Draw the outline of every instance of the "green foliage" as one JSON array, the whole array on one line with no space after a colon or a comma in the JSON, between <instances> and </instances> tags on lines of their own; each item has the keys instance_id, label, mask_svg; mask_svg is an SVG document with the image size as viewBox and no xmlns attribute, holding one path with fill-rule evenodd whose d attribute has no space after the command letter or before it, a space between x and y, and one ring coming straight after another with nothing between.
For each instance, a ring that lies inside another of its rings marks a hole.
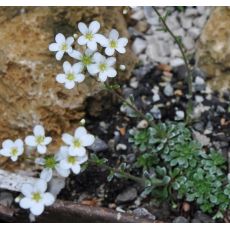
<instances>
[{"instance_id":1,"label":"green foliage","mask_svg":"<svg viewBox=\"0 0 230 230\"><path fill-rule=\"evenodd\" d=\"M213 214L216 213L215 217L218 218L229 208L230 190L230 185L227 180L226 171L226 163L224 158L219 152L212 150L205 152L200 144L196 141L192 139L191 131L187 128L184 123L175 123L170 122L162 124L158 124L154 127L150 127L146 129L138 130L134 131L129 140L139 152L140 155L135 166L143 169L143 174L147 171L154 171L154 176L151 180L147 178L147 185L144 194L152 194L153 196L163 200L167 199L173 203L175 199L184 199L190 202L196 202L202 211ZM162 182L162 187L156 186L153 180L158 180Z\"/></svg>"}]
</instances>

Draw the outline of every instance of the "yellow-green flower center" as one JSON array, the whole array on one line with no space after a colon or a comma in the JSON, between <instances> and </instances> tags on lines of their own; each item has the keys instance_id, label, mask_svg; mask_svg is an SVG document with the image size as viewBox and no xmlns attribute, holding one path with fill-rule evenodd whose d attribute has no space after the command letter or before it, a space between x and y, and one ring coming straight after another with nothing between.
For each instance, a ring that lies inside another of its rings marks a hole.
<instances>
[{"instance_id":1,"label":"yellow-green flower center","mask_svg":"<svg viewBox=\"0 0 230 230\"><path fill-rule=\"evenodd\" d=\"M14 146L11 150L11 154L12 156L16 156L18 152L18 149L15 147Z\"/></svg>"},{"instance_id":2,"label":"yellow-green flower center","mask_svg":"<svg viewBox=\"0 0 230 230\"><path fill-rule=\"evenodd\" d=\"M105 63L101 63L99 66L100 71L103 72L106 70L107 66Z\"/></svg>"},{"instance_id":3,"label":"yellow-green flower center","mask_svg":"<svg viewBox=\"0 0 230 230\"><path fill-rule=\"evenodd\" d=\"M36 192L32 194L32 199L37 202L39 202L42 198L41 194L38 192Z\"/></svg>"},{"instance_id":4,"label":"yellow-green flower center","mask_svg":"<svg viewBox=\"0 0 230 230\"><path fill-rule=\"evenodd\" d=\"M93 34L91 33L87 33L85 36L86 39L90 41L93 39Z\"/></svg>"},{"instance_id":5,"label":"yellow-green flower center","mask_svg":"<svg viewBox=\"0 0 230 230\"><path fill-rule=\"evenodd\" d=\"M117 46L117 41L113 40L111 40L110 43L110 47L115 49Z\"/></svg>"},{"instance_id":6,"label":"yellow-green flower center","mask_svg":"<svg viewBox=\"0 0 230 230\"><path fill-rule=\"evenodd\" d=\"M79 139L75 139L73 142L74 147L77 148L81 147L81 143Z\"/></svg>"},{"instance_id":7,"label":"yellow-green flower center","mask_svg":"<svg viewBox=\"0 0 230 230\"><path fill-rule=\"evenodd\" d=\"M87 55L83 55L82 59L81 60L84 66L85 65L86 66L91 64L92 62L92 58L91 57Z\"/></svg>"},{"instance_id":8,"label":"yellow-green flower center","mask_svg":"<svg viewBox=\"0 0 230 230\"><path fill-rule=\"evenodd\" d=\"M68 163L74 165L75 164L77 160L76 161L76 157L72 156L68 156Z\"/></svg>"},{"instance_id":9,"label":"yellow-green flower center","mask_svg":"<svg viewBox=\"0 0 230 230\"><path fill-rule=\"evenodd\" d=\"M44 138L46 137L42 136L37 136L36 139L37 144L42 144L44 142Z\"/></svg>"},{"instance_id":10,"label":"yellow-green flower center","mask_svg":"<svg viewBox=\"0 0 230 230\"><path fill-rule=\"evenodd\" d=\"M46 157L45 162L45 167L47 168L54 169L56 165L56 161L53 156L48 156L50 157Z\"/></svg>"},{"instance_id":11,"label":"yellow-green flower center","mask_svg":"<svg viewBox=\"0 0 230 230\"><path fill-rule=\"evenodd\" d=\"M74 74L73 73L69 73L67 76L67 78L69 81L73 81L75 78Z\"/></svg>"},{"instance_id":12,"label":"yellow-green flower center","mask_svg":"<svg viewBox=\"0 0 230 230\"><path fill-rule=\"evenodd\" d=\"M69 46L65 43L63 43L61 47L61 50L65 52L66 50L67 52L68 47Z\"/></svg>"}]
</instances>

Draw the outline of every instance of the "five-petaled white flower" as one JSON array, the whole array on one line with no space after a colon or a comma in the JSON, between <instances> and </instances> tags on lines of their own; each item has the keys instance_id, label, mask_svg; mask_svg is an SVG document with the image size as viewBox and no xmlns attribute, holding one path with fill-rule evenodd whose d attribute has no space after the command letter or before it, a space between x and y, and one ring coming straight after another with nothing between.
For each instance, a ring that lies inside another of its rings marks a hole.
<instances>
[{"instance_id":1,"label":"five-petaled white flower","mask_svg":"<svg viewBox=\"0 0 230 230\"><path fill-rule=\"evenodd\" d=\"M30 209L30 212L34 215L36 216L41 215L44 210L45 205L46 206L49 206L53 204L55 200L54 196L51 193L47 192L46 193L47 187L47 183L43 180L39 179L34 185L32 184L23 184L21 191L24 196L20 201L19 204L21 208L26 209Z\"/></svg>"},{"instance_id":2,"label":"five-petaled white flower","mask_svg":"<svg viewBox=\"0 0 230 230\"><path fill-rule=\"evenodd\" d=\"M64 157L60 162L61 169L62 168L70 171L71 169L74 174L79 174L81 170L81 164L82 164L88 160L88 158L87 154L86 154L82 156L73 156L69 155L69 147L63 146L62 149L62 154Z\"/></svg>"},{"instance_id":3,"label":"five-petaled white flower","mask_svg":"<svg viewBox=\"0 0 230 230\"><path fill-rule=\"evenodd\" d=\"M2 143L2 147L3 147L0 151L0 155L2 155L6 157L10 157L12 161L17 161L18 157L23 154L24 148L23 141L20 139L16 139L18 140L14 141L7 139Z\"/></svg>"},{"instance_id":4,"label":"five-petaled white flower","mask_svg":"<svg viewBox=\"0 0 230 230\"><path fill-rule=\"evenodd\" d=\"M87 50L83 53L79 52L80 51L75 51L73 56L71 56L80 62L78 62L74 65L78 66L78 68L82 71L84 71L85 66L90 74L88 66L89 67L92 63L93 65L93 57L94 51L93 51L89 49L85 49Z\"/></svg>"},{"instance_id":5,"label":"five-petaled white flower","mask_svg":"<svg viewBox=\"0 0 230 230\"><path fill-rule=\"evenodd\" d=\"M45 131L42 125L36 125L33 130L33 134L35 135L30 135L25 138L25 142L28 146L32 147L36 147L39 154L45 154L47 150L47 149L46 145L50 144L52 140L52 138L50 137L46 137L45 135Z\"/></svg>"},{"instance_id":6,"label":"five-petaled white flower","mask_svg":"<svg viewBox=\"0 0 230 230\"><path fill-rule=\"evenodd\" d=\"M94 51L97 50L97 43L101 44L105 44L106 43L106 39L103 35L96 33L99 31L100 27L100 23L96 21L94 21L89 24L89 28L85 23L80 22L78 25L78 28L83 35L79 37L77 42L78 42L79 45L87 45L88 48Z\"/></svg>"},{"instance_id":7,"label":"five-petaled white flower","mask_svg":"<svg viewBox=\"0 0 230 230\"><path fill-rule=\"evenodd\" d=\"M116 58L112 57L107 58L99 53L97 52L96 52L93 57L95 64L93 64L88 67L89 71L92 75L99 74L99 80L102 82L106 81L107 77L111 77L112 78L116 76L117 75L117 71L112 67L115 63L116 62Z\"/></svg>"},{"instance_id":8,"label":"five-petaled white flower","mask_svg":"<svg viewBox=\"0 0 230 230\"><path fill-rule=\"evenodd\" d=\"M81 69L79 65L78 64L74 64L72 67L71 64L67 61L66 60L63 64L63 68L64 72L63 74L58 74L56 77L57 82L61 83L65 85L65 88L70 89L74 88L75 84L84 81L85 77L84 74L81 74Z\"/></svg>"},{"instance_id":9,"label":"five-petaled white flower","mask_svg":"<svg viewBox=\"0 0 230 230\"><path fill-rule=\"evenodd\" d=\"M71 36L66 39L64 35L60 33L58 33L55 37L55 39L56 43L53 43L49 45L49 50L54 52L58 52L56 54L56 58L57 60L61 60L64 54L64 53L68 53L71 57L71 53L73 52L72 45L74 42L74 38L72 37Z\"/></svg>"},{"instance_id":10,"label":"five-petaled white flower","mask_svg":"<svg viewBox=\"0 0 230 230\"><path fill-rule=\"evenodd\" d=\"M102 46L107 48L105 50L106 55L111 56L114 54L115 50L122 54L126 52L125 46L127 45L128 41L128 39L124 37L120 38L119 39L119 34L117 30L114 29L113 28L109 34L109 37L106 42L101 43Z\"/></svg>"},{"instance_id":11,"label":"five-petaled white flower","mask_svg":"<svg viewBox=\"0 0 230 230\"><path fill-rule=\"evenodd\" d=\"M60 175L63 177L68 177L70 173L70 170L64 169L60 166L60 161L65 158L65 153L62 152L64 152L63 147L61 147L57 154L53 155L46 156L45 158L36 158L35 163L36 163L43 166L43 169L39 177L47 182L48 182L52 179L53 173L53 171L55 171Z\"/></svg>"},{"instance_id":12,"label":"five-petaled white flower","mask_svg":"<svg viewBox=\"0 0 230 230\"><path fill-rule=\"evenodd\" d=\"M69 155L72 156L84 156L86 153L86 149L84 148L93 144L95 140L95 137L92 135L87 133L87 131L84 127L80 127L75 130L74 136L72 136L69 134L65 133L62 135L62 139L69 147Z\"/></svg>"}]
</instances>

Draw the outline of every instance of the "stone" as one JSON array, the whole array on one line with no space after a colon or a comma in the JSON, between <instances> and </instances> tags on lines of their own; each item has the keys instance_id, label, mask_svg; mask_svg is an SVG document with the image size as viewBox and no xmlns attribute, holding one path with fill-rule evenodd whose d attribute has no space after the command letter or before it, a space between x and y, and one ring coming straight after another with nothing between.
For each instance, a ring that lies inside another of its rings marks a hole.
<instances>
[{"instance_id":1,"label":"stone","mask_svg":"<svg viewBox=\"0 0 230 230\"><path fill-rule=\"evenodd\" d=\"M98 152L105 151L108 149L108 146L106 142L97 137L96 136L94 143L90 146L87 147L88 149L96 153Z\"/></svg>"},{"instance_id":2,"label":"stone","mask_svg":"<svg viewBox=\"0 0 230 230\"><path fill-rule=\"evenodd\" d=\"M21 7L0 7L0 20L1 24L0 33L0 111L1 115L0 120L0 142L8 138L13 139L20 138L24 139L25 136L32 132L32 128L37 124L43 124L47 132L53 137L55 141L52 146L51 151L56 151L59 147L61 143L61 134L64 132L72 132L82 118L88 113L98 115L103 111L102 105L109 104L107 95L102 88L100 84L88 78L72 90L68 90L56 82L55 75L62 72L62 63L57 61L52 53L48 49L48 45L54 41L54 37L56 33L60 32L68 36L73 34L76 30L76 23L87 19L87 23L93 20L99 20L103 25L101 31L106 33L115 27L121 35L128 36L125 20L119 7L112 8L102 7L25 7L23 13L21 13ZM136 59L129 48L123 57L119 57L118 64L124 64L127 66L125 73L119 73L120 79L131 74ZM11 163L6 163L4 167L10 167ZM1 157L0 162L6 160Z\"/></svg>"},{"instance_id":3,"label":"stone","mask_svg":"<svg viewBox=\"0 0 230 230\"><path fill-rule=\"evenodd\" d=\"M183 65L184 65L184 60L181 58L175 58L170 60L170 65L173 67L177 67Z\"/></svg>"},{"instance_id":4,"label":"stone","mask_svg":"<svg viewBox=\"0 0 230 230\"><path fill-rule=\"evenodd\" d=\"M206 15L203 15L199 17L194 19L193 21L193 25L197 27L202 29L204 26L207 20L207 19Z\"/></svg>"},{"instance_id":5,"label":"stone","mask_svg":"<svg viewBox=\"0 0 230 230\"><path fill-rule=\"evenodd\" d=\"M209 216L205 214L200 211L197 211L194 216L194 219L196 219L200 221L202 223L214 223L214 220Z\"/></svg>"},{"instance_id":6,"label":"stone","mask_svg":"<svg viewBox=\"0 0 230 230\"><path fill-rule=\"evenodd\" d=\"M147 46L147 42L144 40L140 38L136 38L133 43L132 45L132 49L135 54L139 54L143 52L145 50Z\"/></svg>"},{"instance_id":7,"label":"stone","mask_svg":"<svg viewBox=\"0 0 230 230\"><path fill-rule=\"evenodd\" d=\"M199 28L195 27L191 27L188 31L188 34L195 40L200 36L201 30Z\"/></svg>"},{"instance_id":8,"label":"stone","mask_svg":"<svg viewBox=\"0 0 230 230\"><path fill-rule=\"evenodd\" d=\"M137 21L142 20L145 16L144 11L139 9L136 11L135 12L135 13L131 15L131 18L137 20Z\"/></svg>"},{"instance_id":9,"label":"stone","mask_svg":"<svg viewBox=\"0 0 230 230\"><path fill-rule=\"evenodd\" d=\"M230 7L216 7L212 12L210 17L207 22L197 43L196 62L199 67L211 78L209 84L215 89L220 91L224 91L225 89L230 87L230 61L230 48L229 44L230 32Z\"/></svg>"},{"instance_id":10,"label":"stone","mask_svg":"<svg viewBox=\"0 0 230 230\"><path fill-rule=\"evenodd\" d=\"M120 143L116 146L116 150L118 151L122 150L123 151L127 150L127 145Z\"/></svg>"},{"instance_id":11,"label":"stone","mask_svg":"<svg viewBox=\"0 0 230 230\"><path fill-rule=\"evenodd\" d=\"M181 23L183 28L185 29L189 29L192 25L192 18L188 17L181 17Z\"/></svg>"},{"instance_id":12,"label":"stone","mask_svg":"<svg viewBox=\"0 0 230 230\"><path fill-rule=\"evenodd\" d=\"M7 192L3 192L5 191L1 192L0 193L0 205L4 206L5 207L10 207L14 200L14 198L12 194L13 193Z\"/></svg>"},{"instance_id":13,"label":"stone","mask_svg":"<svg viewBox=\"0 0 230 230\"><path fill-rule=\"evenodd\" d=\"M195 46L194 41L190 36L186 36L182 38L182 41L184 45L187 50L192 50L194 47Z\"/></svg>"},{"instance_id":14,"label":"stone","mask_svg":"<svg viewBox=\"0 0 230 230\"><path fill-rule=\"evenodd\" d=\"M137 128L140 129L144 129L148 127L148 122L146 120L142 120L138 123Z\"/></svg>"},{"instance_id":15,"label":"stone","mask_svg":"<svg viewBox=\"0 0 230 230\"><path fill-rule=\"evenodd\" d=\"M117 203L115 204L120 204L130 202L136 199L137 195L137 190L135 188L131 187L129 188L128 188L121 193L117 196L115 202Z\"/></svg>"},{"instance_id":16,"label":"stone","mask_svg":"<svg viewBox=\"0 0 230 230\"><path fill-rule=\"evenodd\" d=\"M155 93L152 98L153 99L153 103L154 102L160 101L160 97L158 93Z\"/></svg>"},{"instance_id":17,"label":"stone","mask_svg":"<svg viewBox=\"0 0 230 230\"><path fill-rule=\"evenodd\" d=\"M167 84L164 88L163 91L165 95L169 97L172 96L173 96L174 92L173 87L172 88L171 84Z\"/></svg>"},{"instance_id":18,"label":"stone","mask_svg":"<svg viewBox=\"0 0 230 230\"><path fill-rule=\"evenodd\" d=\"M205 135L202 134L194 130L193 131L193 135L194 139L198 141L202 146L208 146L210 143L210 138Z\"/></svg>"},{"instance_id":19,"label":"stone","mask_svg":"<svg viewBox=\"0 0 230 230\"><path fill-rule=\"evenodd\" d=\"M153 220L157 219L156 218L153 214L148 211L147 209L140 207L141 208L137 208L133 210L133 214L141 217L147 218Z\"/></svg>"},{"instance_id":20,"label":"stone","mask_svg":"<svg viewBox=\"0 0 230 230\"><path fill-rule=\"evenodd\" d=\"M129 85L133 88L136 89L138 87L139 83L136 78L132 78L130 81Z\"/></svg>"},{"instance_id":21,"label":"stone","mask_svg":"<svg viewBox=\"0 0 230 230\"><path fill-rule=\"evenodd\" d=\"M154 106L150 111L153 115L154 118L157 119L161 119L162 116L161 113L160 109L158 107Z\"/></svg>"},{"instance_id":22,"label":"stone","mask_svg":"<svg viewBox=\"0 0 230 230\"><path fill-rule=\"evenodd\" d=\"M188 16L186 17L191 16L196 16L198 14L198 10L194 8L187 7L187 9L185 11L185 16Z\"/></svg>"},{"instance_id":23,"label":"stone","mask_svg":"<svg viewBox=\"0 0 230 230\"><path fill-rule=\"evenodd\" d=\"M175 112L176 114L175 120L183 120L185 116L185 115L184 111L179 110Z\"/></svg>"},{"instance_id":24,"label":"stone","mask_svg":"<svg viewBox=\"0 0 230 230\"><path fill-rule=\"evenodd\" d=\"M182 216L180 216L176 217L173 221L173 223L188 223L189 222L186 218Z\"/></svg>"}]
</instances>

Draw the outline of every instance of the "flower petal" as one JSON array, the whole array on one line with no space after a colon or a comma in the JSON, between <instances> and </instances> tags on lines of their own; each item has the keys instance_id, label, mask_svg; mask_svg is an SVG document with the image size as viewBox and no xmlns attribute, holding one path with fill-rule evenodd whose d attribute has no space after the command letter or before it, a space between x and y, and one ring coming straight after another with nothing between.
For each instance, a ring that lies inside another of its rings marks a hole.
<instances>
[{"instance_id":1,"label":"flower petal","mask_svg":"<svg viewBox=\"0 0 230 230\"><path fill-rule=\"evenodd\" d=\"M114 48L107 47L105 50L105 54L109 56L112 56L114 54L115 50Z\"/></svg>"},{"instance_id":2,"label":"flower petal","mask_svg":"<svg viewBox=\"0 0 230 230\"><path fill-rule=\"evenodd\" d=\"M88 41L87 43L87 47L92 50L95 51L97 50L97 44L94 40L92 41Z\"/></svg>"},{"instance_id":3,"label":"flower petal","mask_svg":"<svg viewBox=\"0 0 230 230\"><path fill-rule=\"evenodd\" d=\"M56 77L56 81L60 83L65 83L66 79L66 75L64 74L58 74Z\"/></svg>"},{"instance_id":4,"label":"flower petal","mask_svg":"<svg viewBox=\"0 0 230 230\"><path fill-rule=\"evenodd\" d=\"M118 47L121 47L119 46L123 47L127 45L128 41L128 39L126 38L119 38L118 41Z\"/></svg>"},{"instance_id":5,"label":"flower petal","mask_svg":"<svg viewBox=\"0 0 230 230\"><path fill-rule=\"evenodd\" d=\"M52 140L52 138L50 137L45 137L43 144L46 145L50 144Z\"/></svg>"},{"instance_id":6,"label":"flower petal","mask_svg":"<svg viewBox=\"0 0 230 230\"><path fill-rule=\"evenodd\" d=\"M94 51L90 49L86 49L85 54L85 55L89 56L93 56L91 55L95 52Z\"/></svg>"},{"instance_id":7,"label":"flower petal","mask_svg":"<svg viewBox=\"0 0 230 230\"><path fill-rule=\"evenodd\" d=\"M75 130L74 137L76 138L80 138L82 136L87 134L87 130L83 127L79 127Z\"/></svg>"},{"instance_id":8,"label":"flower petal","mask_svg":"<svg viewBox=\"0 0 230 230\"><path fill-rule=\"evenodd\" d=\"M94 34L98 32L100 28L100 23L98 21L94 21L90 23L89 27L89 31L93 33Z\"/></svg>"},{"instance_id":9,"label":"flower petal","mask_svg":"<svg viewBox=\"0 0 230 230\"><path fill-rule=\"evenodd\" d=\"M94 37L96 42L98 42L101 46L106 47L108 46L109 40L104 36L100 34L95 34Z\"/></svg>"},{"instance_id":10,"label":"flower petal","mask_svg":"<svg viewBox=\"0 0 230 230\"><path fill-rule=\"evenodd\" d=\"M88 28L85 23L80 22L79 24L78 22L78 28L79 30L82 34L86 34L88 32Z\"/></svg>"},{"instance_id":11,"label":"flower petal","mask_svg":"<svg viewBox=\"0 0 230 230\"><path fill-rule=\"evenodd\" d=\"M75 148L71 146L69 149L69 155L72 156L84 156L86 153L86 149L83 147Z\"/></svg>"},{"instance_id":12,"label":"flower petal","mask_svg":"<svg viewBox=\"0 0 230 230\"><path fill-rule=\"evenodd\" d=\"M19 148L23 148L23 141L21 139L17 139L15 142L15 146Z\"/></svg>"},{"instance_id":13,"label":"flower petal","mask_svg":"<svg viewBox=\"0 0 230 230\"><path fill-rule=\"evenodd\" d=\"M4 148L0 150L0 155L7 157L11 156L10 151L9 153L9 149L4 149Z\"/></svg>"},{"instance_id":14,"label":"flower petal","mask_svg":"<svg viewBox=\"0 0 230 230\"><path fill-rule=\"evenodd\" d=\"M107 65L110 66L114 65L116 62L116 58L112 57L108 58L106 60Z\"/></svg>"},{"instance_id":15,"label":"flower petal","mask_svg":"<svg viewBox=\"0 0 230 230\"><path fill-rule=\"evenodd\" d=\"M74 72L75 73L79 73L83 70L84 66L82 62L77 62L79 63L75 63L72 67L72 68Z\"/></svg>"},{"instance_id":16,"label":"flower petal","mask_svg":"<svg viewBox=\"0 0 230 230\"><path fill-rule=\"evenodd\" d=\"M45 206L49 206L53 204L55 200L54 196L50 193L48 193L48 192L44 194L43 197L43 203Z\"/></svg>"},{"instance_id":17,"label":"flower petal","mask_svg":"<svg viewBox=\"0 0 230 230\"><path fill-rule=\"evenodd\" d=\"M99 71L98 64L91 64L87 66L87 71L88 71L90 75L94 75L98 73Z\"/></svg>"},{"instance_id":18,"label":"flower petal","mask_svg":"<svg viewBox=\"0 0 230 230\"><path fill-rule=\"evenodd\" d=\"M65 82L65 88L69 89L73 89L75 85L75 82L73 81L69 81Z\"/></svg>"},{"instance_id":19,"label":"flower petal","mask_svg":"<svg viewBox=\"0 0 230 230\"><path fill-rule=\"evenodd\" d=\"M53 43L49 45L49 50L53 52L55 52L59 50L59 45L57 43Z\"/></svg>"},{"instance_id":20,"label":"flower petal","mask_svg":"<svg viewBox=\"0 0 230 230\"><path fill-rule=\"evenodd\" d=\"M42 180L44 179L41 179L37 180L34 186L35 190L41 192L39 193L44 193L47 189L47 185L46 181Z\"/></svg>"},{"instance_id":21,"label":"flower petal","mask_svg":"<svg viewBox=\"0 0 230 230\"><path fill-rule=\"evenodd\" d=\"M47 182L48 182L52 179L52 175L53 175L52 169L44 168L46 169L43 169L40 175L40 178Z\"/></svg>"},{"instance_id":22,"label":"flower petal","mask_svg":"<svg viewBox=\"0 0 230 230\"><path fill-rule=\"evenodd\" d=\"M34 203L32 207L30 208L30 212L34 215L36 216L41 215L44 210L44 205L40 203Z\"/></svg>"},{"instance_id":23,"label":"flower petal","mask_svg":"<svg viewBox=\"0 0 230 230\"><path fill-rule=\"evenodd\" d=\"M65 144L70 145L73 143L73 136L69 135L71 134L65 133L62 135L62 139Z\"/></svg>"},{"instance_id":24,"label":"flower petal","mask_svg":"<svg viewBox=\"0 0 230 230\"><path fill-rule=\"evenodd\" d=\"M94 62L98 63L105 62L106 58L98 52L96 52L93 56L93 58Z\"/></svg>"},{"instance_id":25,"label":"flower petal","mask_svg":"<svg viewBox=\"0 0 230 230\"><path fill-rule=\"evenodd\" d=\"M19 156L12 156L10 157L13 162L17 161L18 157Z\"/></svg>"},{"instance_id":26,"label":"flower petal","mask_svg":"<svg viewBox=\"0 0 230 230\"><path fill-rule=\"evenodd\" d=\"M79 37L77 41L79 45L86 45L87 44L87 40L86 39L83 35Z\"/></svg>"},{"instance_id":27,"label":"flower petal","mask_svg":"<svg viewBox=\"0 0 230 230\"><path fill-rule=\"evenodd\" d=\"M33 190L33 186L30 184L23 184L21 188L21 191L24 196L29 197L30 197Z\"/></svg>"},{"instance_id":28,"label":"flower petal","mask_svg":"<svg viewBox=\"0 0 230 230\"><path fill-rule=\"evenodd\" d=\"M43 127L44 126L38 125L36 125L33 130L34 135L37 136L44 136L45 135L45 131Z\"/></svg>"},{"instance_id":29,"label":"flower petal","mask_svg":"<svg viewBox=\"0 0 230 230\"><path fill-rule=\"evenodd\" d=\"M72 69L71 64L67 61L66 60L63 64L63 69L65 73L67 73L71 71Z\"/></svg>"},{"instance_id":30,"label":"flower petal","mask_svg":"<svg viewBox=\"0 0 230 230\"><path fill-rule=\"evenodd\" d=\"M112 29L109 34L109 38L115 40L117 40L119 36L119 34L117 30L113 29Z\"/></svg>"},{"instance_id":31,"label":"flower petal","mask_svg":"<svg viewBox=\"0 0 230 230\"><path fill-rule=\"evenodd\" d=\"M107 73L108 77L112 77L111 78L116 76L117 74L117 72L114 68L110 67L109 67L107 71L106 70L106 75Z\"/></svg>"},{"instance_id":32,"label":"flower petal","mask_svg":"<svg viewBox=\"0 0 230 230\"><path fill-rule=\"evenodd\" d=\"M60 61L62 58L64 54L64 52L62 51L58 51L55 56L58 61Z\"/></svg>"},{"instance_id":33,"label":"flower petal","mask_svg":"<svg viewBox=\"0 0 230 230\"><path fill-rule=\"evenodd\" d=\"M89 146L93 144L95 140L95 137L94 136L90 134L87 134L82 136L81 135L80 139L83 146Z\"/></svg>"},{"instance_id":34,"label":"flower petal","mask_svg":"<svg viewBox=\"0 0 230 230\"><path fill-rule=\"evenodd\" d=\"M8 149L13 147L14 146L14 142L12 140L8 139L6 140L2 143L3 148L4 148Z\"/></svg>"},{"instance_id":35,"label":"flower petal","mask_svg":"<svg viewBox=\"0 0 230 230\"><path fill-rule=\"evenodd\" d=\"M26 146L27 145L33 147L37 146L36 139L34 136L30 135L31 136L27 136L25 139Z\"/></svg>"},{"instance_id":36,"label":"flower petal","mask_svg":"<svg viewBox=\"0 0 230 230\"><path fill-rule=\"evenodd\" d=\"M118 46L116 49L118 52L122 54L126 52L126 49L123 47Z\"/></svg>"},{"instance_id":37,"label":"flower petal","mask_svg":"<svg viewBox=\"0 0 230 230\"><path fill-rule=\"evenodd\" d=\"M77 60L81 60L82 55L79 51L75 50L72 50L72 52L67 54L70 54L68 55Z\"/></svg>"},{"instance_id":38,"label":"flower petal","mask_svg":"<svg viewBox=\"0 0 230 230\"><path fill-rule=\"evenodd\" d=\"M69 169L65 169L60 166L60 164L58 164L58 166L57 164L55 168L58 173L63 177L68 177L70 173L70 170Z\"/></svg>"},{"instance_id":39,"label":"flower petal","mask_svg":"<svg viewBox=\"0 0 230 230\"><path fill-rule=\"evenodd\" d=\"M67 45L71 46L74 42L74 38L71 36L67 38L66 41Z\"/></svg>"},{"instance_id":40,"label":"flower petal","mask_svg":"<svg viewBox=\"0 0 230 230\"><path fill-rule=\"evenodd\" d=\"M64 35L60 33L58 33L55 37L55 41L58 43L64 43L65 41L66 40Z\"/></svg>"},{"instance_id":41,"label":"flower petal","mask_svg":"<svg viewBox=\"0 0 230 230\"><path fill-rule=\"evenodd\" d=\"M81 170L81 168L79 164L76 164L71 167L73 168L71 168L74 174L79 174Z\"/></svg>"},{"instance_id":42,"label":"flower petal","mask_svg":"<svg viewBox=\"0 0 230 230\"><path fill-rule=\"evenodd\" d=\"M69 149L69 147L65 146L61 146L59 150L55 156L55 159L58 161L60 161L67 157Z\"/></svg>"},{"instance_id":43,"label":"flower petal","mask_svg":"<svg viewBox=\"0 0 230 230\"><path fill-rule=\"evenodd\" d=\"M19 203L19 206L24 209L29 209L32 205L33 203L30 198L25 197L21 199Z\"/></svg>"},{"instance_id":44,"label":"flower petal","mask_svg":"<svg viewBox=\"0 0 230 230\"><path fill-rule=\"evenodd\" d=\"M83 74L77 74L75 78L75 81L79 83L83 82L85 78L85 75Z\"/></svg>"},{"instance_id":45,"label":"flower petal","mask_svg":"<svg viewBox=\"0 0 230 230\"><path fill-rule=\"evenodd\" d=\"M42 145L38 145L37 148L38 153L43 154L45 154L47 150L47 147Z\"/></svg>"},{"instance_id":46,"label":"flower petal","mask_svg":"<svg viewBox=\"0 0 230 230\"><path fill-rule=\"evenodd\" d=\"M99 79L101 82L105 82L107 79L107 75L104 71L104 73L100 73L99 75Z\"/></svg>"},{"instance_id":47,"label":"flower petal","mask_svg":"<svg viewBox=\"0 0 230 230\"><path fill-rule=\"evenodd\" d=\"M67 170L71 168L71 166L67 161L67 159L64 159L60 161L60 166L62 169L66 169Z\"/></svg>"}]
</instances>

